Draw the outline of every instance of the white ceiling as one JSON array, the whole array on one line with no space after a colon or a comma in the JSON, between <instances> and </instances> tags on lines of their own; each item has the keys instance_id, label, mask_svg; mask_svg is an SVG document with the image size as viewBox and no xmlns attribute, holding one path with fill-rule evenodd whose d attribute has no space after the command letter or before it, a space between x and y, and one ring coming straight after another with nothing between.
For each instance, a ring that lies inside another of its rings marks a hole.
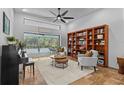
<instances>
[{"instance_id":1,"label":"white ceiling","mask_svg":"<svg viewBox=\"0 0 124 93\"><path fill-rule=\"evenodd\" d=\"M50 14L50 11L55 12L53 13L58 14L58 12L57 8L16 8L14 9L16 13L24 13L34 16L42 18L46 20L47 21L52 22L56 19L54 17L55 17L51 12ZM61 8L61 13L62 13L67 10L70 11L64 16L69 17L74 17L74 19L67 19L65 20L69 23L75 20L80 19L80 18L89 14L99 9L97 8ZM59 21L56 23L61 23L61 21ZM48 17L52 17L54 18L50 18ZM22 11L23 10L25 11Z\"/></svg>"}]
</instances>

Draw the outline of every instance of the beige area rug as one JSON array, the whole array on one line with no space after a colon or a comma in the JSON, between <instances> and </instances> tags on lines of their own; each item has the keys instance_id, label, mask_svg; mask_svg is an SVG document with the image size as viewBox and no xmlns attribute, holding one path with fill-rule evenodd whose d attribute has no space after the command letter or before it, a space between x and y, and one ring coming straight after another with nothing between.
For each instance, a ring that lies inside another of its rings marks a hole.
<instances>
[{"instance_id":1,"label":"beige area rug","mask_svg":"<svg viewBox=\"0 0 124 93\"><path fill-rule=\"evenodd\" d=\"M78 63L71 60L69 60L68 65L68 67L64 69L62 68L58 68L54 66L51 65L51 61L52 61L49 57L45 57L39 60L40 61L35 62L35 64L38 68L40 72L44 78L48 85L67 85L87 75L93 72L94 72L94 70L90 68L86 68L82 70L84 71L81 71L80 66L79 68Z\"/></svg>"}]
</instances>

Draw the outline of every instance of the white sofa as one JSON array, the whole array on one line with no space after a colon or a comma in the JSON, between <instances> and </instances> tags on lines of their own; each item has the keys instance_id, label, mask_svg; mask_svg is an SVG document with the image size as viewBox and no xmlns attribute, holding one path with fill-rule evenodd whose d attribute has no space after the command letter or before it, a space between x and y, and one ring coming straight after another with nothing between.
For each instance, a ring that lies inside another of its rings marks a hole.
<instances>
[{"instance_id":1,"label":"white sofa","mask_svg":"<svg viewBox=\"0 0 124 93\"><path fill-rule=\"evenodd\" d=\"M89 50L92 51L93 54L92 57L84 57L84 54L78 54L78 65L81 66L81 70L83 70L83 67L88 66L94 67L94 71L96 71L97 62L98 58L98 51L94 50Z\"/></svg>"}]
</instances>

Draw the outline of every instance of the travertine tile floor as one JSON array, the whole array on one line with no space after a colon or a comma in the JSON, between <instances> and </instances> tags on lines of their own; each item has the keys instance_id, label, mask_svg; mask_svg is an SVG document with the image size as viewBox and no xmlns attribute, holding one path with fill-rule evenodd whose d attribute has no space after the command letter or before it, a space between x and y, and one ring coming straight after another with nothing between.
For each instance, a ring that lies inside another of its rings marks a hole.
<instances>
[{"instance_id":1,"label":"travertine tile floor","mask_svg":"<svg viewBox=\"0 0 124 93\"><path fill-rule=\"evenodd\" d=\"M124 75L117 73L119 72L115 69L109 68L99 67L97 68L100 69L95 72L76 81L70 84L71 85L121 85L119 84L123 85L124 83ZM23 81L23 76L24 75L20 74L19 81L21 85L47 85L47 84L40 73L37 67L35 67L35 76L33 76L32 71L30 74L30 70L28 71L27 69L25 78Z\"/></svg>"}]
</instances>

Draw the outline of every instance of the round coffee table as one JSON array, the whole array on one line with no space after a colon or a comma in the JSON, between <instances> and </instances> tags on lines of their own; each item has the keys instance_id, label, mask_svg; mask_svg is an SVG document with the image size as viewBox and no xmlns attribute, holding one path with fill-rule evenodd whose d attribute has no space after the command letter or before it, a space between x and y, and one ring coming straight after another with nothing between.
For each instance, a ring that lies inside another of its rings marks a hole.
<instances>
[{"instance_id":1,"label":"round coffee table","mask_svg":"<svg viewBox=\"0 0 124 93\"><path fill-rule=\"evenodd\" d=\"M54 64L55 60L57 60L66 59L67 57L68 56L60 55L53 55L49 57L52 59L52 67Z\"/></svg>"},{"instance_id":2,"label":"round coffee table","mask_svg":"<svg viewBox=\"0 0 124 93\"><path fill-rule=\"evenodd\" d=\"M64 59L55 59L55 66L60 68L64 68L63 69L67 67L68 67L68 59L66 58L62 58Z\"/></svg>"}]
</instances>

